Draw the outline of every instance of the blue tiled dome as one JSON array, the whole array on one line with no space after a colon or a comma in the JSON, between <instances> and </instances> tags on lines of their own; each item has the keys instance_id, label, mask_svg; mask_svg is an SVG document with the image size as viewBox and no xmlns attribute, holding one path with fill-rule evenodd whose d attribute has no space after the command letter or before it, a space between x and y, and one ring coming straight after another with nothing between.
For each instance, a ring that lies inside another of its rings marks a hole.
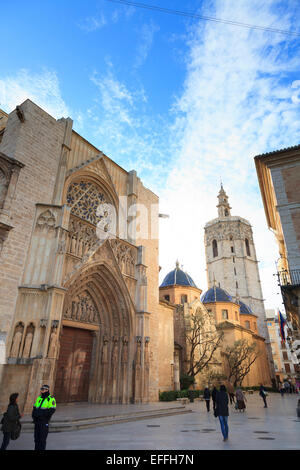
<instances>
[{"instance_id":1,"label":"blue tiled dome","mask_svg":"<svg viewBox=\"0 0 300 470\"><path fill-rule=\"evenodd\" d=\"M162 283L160 287L172 286L177 285L194 287L197 288L193 280L186 272L182 271L179 267L179 263L177 261L176 266L174 270L167 274Z\"/></svg>"},{"instance_id":2,"label":"blue tiled dome","mask_svg":"<svg viewBox=\"0 0 300 470\"><path fill-rule=\"evenodd\" d=\"M233 298L224 290L218 287L214 286L211 288L202 295L201 299L202 303L223 302L235 302Z\"/></svg>"},{"instance_id":3,"label":"blue tiled dome","mask_svg":"<svg viewBox=\"0 0 300 470\"><path fill-rule=\"evenodd\" d=\"M253 315L253 313L250 307L241 301L239 300L238 302L240 306L240 313L242 314Z\"/></svg>"}]
</instances>

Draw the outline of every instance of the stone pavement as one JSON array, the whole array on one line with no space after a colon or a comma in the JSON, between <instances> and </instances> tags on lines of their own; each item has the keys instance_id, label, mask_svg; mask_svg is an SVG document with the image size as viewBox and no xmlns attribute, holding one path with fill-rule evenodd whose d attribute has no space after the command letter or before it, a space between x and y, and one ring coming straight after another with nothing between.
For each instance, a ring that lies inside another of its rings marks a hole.
<instances>
[{"instance_id":1,"label":"stone pavement","mask_svg":"<svg viewBox=\"0 0 300 470\"><path fill-rule=\"evenodd\" d=\"M268 403L269 407L265 410L261 397L257 393L247 396L247 408L245 414L231 409L229 419L229 438L228 442L223 442L218 419L214 418L212 411L207 413L204 402L198 402L186 405L193 413L106 426L69 432L49 433L47 444L47 450L137 450L141 449L150 450L237 450L288 450L295 449L300 450L300 421L296 413L296 406L300 395L288 395L281 397L279 393L268 395ZM11 442L8 449L23 450L30 450L34 448L32 433L23 433L19 439ZM95 406L86 404L80 409L69 405L63 410L57 411L57 415L62 417L69 413L78 415L95 412ZM174 402L149 404L155 408L174 405ZM107 414L119 405L107 405ZM126 405L126 410L136 408L136 405ZM137 405L142 409L147 405ZM95 405L99 408L105 405Z\"/></svg>"}]
</instances>

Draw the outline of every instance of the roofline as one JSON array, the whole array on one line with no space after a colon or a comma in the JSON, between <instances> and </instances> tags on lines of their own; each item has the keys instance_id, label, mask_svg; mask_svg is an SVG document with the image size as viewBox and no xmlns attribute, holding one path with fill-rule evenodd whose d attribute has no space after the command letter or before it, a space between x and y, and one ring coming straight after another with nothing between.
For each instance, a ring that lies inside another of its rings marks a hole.
<instances>
[{"instance_id":1,"label":"roofline","mask_svg":"<svg viewBox=\"0 0 300 470\"><path fill-rule=\"evenodd\" d=\"M288 151L295 150L300 150L300 144L297 145L272 151L257 155L253 158L259 158L268 156L277 154L284 153Z\"/></svg>"}]
</instances>

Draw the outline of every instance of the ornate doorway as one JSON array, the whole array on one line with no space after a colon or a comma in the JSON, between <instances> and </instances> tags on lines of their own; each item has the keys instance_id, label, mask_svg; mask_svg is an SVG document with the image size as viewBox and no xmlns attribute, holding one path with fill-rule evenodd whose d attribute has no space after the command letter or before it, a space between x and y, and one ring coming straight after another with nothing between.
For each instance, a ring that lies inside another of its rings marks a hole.
<instances>
[{"instance_id":1,"label":"ornate doorway","mask_svg":"<svg viewBox=\"0 0 300 470\"><path fill-rule=\"evenodd\" d=\"M91 360L93 341L93 333L89 330L68 327L64 326L61 337L60 348L60 353L58 361L55 388L55 394L57 401L63 403L81 401L88 401L89 383Z\"/></svg>"}]
</instances>

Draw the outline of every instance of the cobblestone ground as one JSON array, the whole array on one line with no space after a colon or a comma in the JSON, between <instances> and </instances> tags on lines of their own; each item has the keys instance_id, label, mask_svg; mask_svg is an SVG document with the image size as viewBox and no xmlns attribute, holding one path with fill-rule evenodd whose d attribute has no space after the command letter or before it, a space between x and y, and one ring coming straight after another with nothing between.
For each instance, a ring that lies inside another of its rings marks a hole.
<instances>
[{"instance_id":1,"label":"cobblestone ground","mask_svg":"<svg viewBox=\"0 0 300 470\"><path fill-rule=\"evenodd\" d=\"M208 413L203 402L192 403L187 406L195 412L189 414L131 422L70 432L56 433L50 433L47 442L47 450L140 450L192 450L283 450L300 449L300 418L297 418L296 408L300 395L289 395L282 397L278 394L269 394L268 399L269 408L265 409L262 401L258 394L247 395L247 408L245 414L231 409L229 419L229 438L228 442L223 442L218 419L214 418L212 411ZM34 448L32 434L23 433L19 439L10 443L8 450L30 450Z\"/></svg>"}]
</instances>

